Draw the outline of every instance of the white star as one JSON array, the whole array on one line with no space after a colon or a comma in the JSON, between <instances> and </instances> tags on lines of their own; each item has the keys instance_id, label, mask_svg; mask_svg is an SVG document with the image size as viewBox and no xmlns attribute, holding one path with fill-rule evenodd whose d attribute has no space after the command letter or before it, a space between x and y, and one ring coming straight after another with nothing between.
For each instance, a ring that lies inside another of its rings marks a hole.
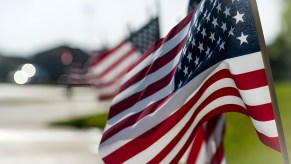
<instances>
[{"instance_id":1,"label":"white star","mask_svg":"<svg viewBox=\"0 0 291 164\"><path fill-rule=\"evenodd\" d=\"M233 35L234 37L234 33L233 33L235 29L236 28L231 27L230 31L228 32L228 36Z\"/></svg>"},{"instance_id":2,"label":"white star","mask_svg":"<svg viewBox=\"0 0 291 164\"><path fill-rule=\"evenodd\" d=\"M189 64L192 59L193 61L192 57L192 53L189 52L187 57L189 61Z\"/></svg>"},{"instance_id":3,"label":"white star","mask_svg":"<svg viewBox=\"0 0 291 164\"><path fill-rule=\"evenodd\" d=\"M192 72L190 72L188 76L190 77L192 74Z\"/></svg>"},{"instance_id":4,"label":"white star","mask_svg":"<svg viewBox=\"0 0 291 164\"><path fill-rule=\"evenodd\" d=\"M183 72L184 72L185 76L188 74L188 67L185 66L185 68Z\"/></svg>"},{"instance_id":5,"label":"white star","mask_svg":"<svg viewBox=\"0 0 291 164\"><path fill-rule=\"evenodd\" d=\"M192 33L191 30L188 34L188 38L191 38L192 37Z\"/></svg>"},{"instance_id":6,"label":"white star","mask_svg":"<svg viewBox=\"0 0 291 164\"><path fill-rule=\"evenodd\" d=\"M208 60L211 56L213 52L209 53L209 55L207 57Z\"/></svg>"},{"instance_id":7,"label":"white star","mask_svg":"<svg viewBox=\"0 0 291 164\"><path fill-rule=\"evenodd\" d=\"M221 37L220 36L218 42L217 40L217 45L219 45L221 41Z\"/></svg>"},{"instance_id":8,"label":"white star","mask_svg":"<svg viewBox=\"0 0 291 164\"><path fill-rule=\"evenodd\" d=\"M204 38L207 34L206 33L206 29L204 27L201 33L203 36L203 40Z\"/></svg>"},{"instance_id":9,"label":"white star","mask_svg":"<svg viewBox=\"0 0 291 164\"><path fill-rule=\"evenodd\" d=\"M246 37L247 39L248 35L244 35L243 32L241 32L241 36L236 38L240 40L240 45L242 45L244 43L248 43Z\"/></svg>"},{"instance_id":10,"label":"white star","mask_svg":"<svg viewBox=\"0 0 291 164\"><path fill-rule=\"evenodd\" d=\"M194 37L191 43L192 45L192 49L195 45L196 47L195 39Z\"/></svg>"},{"instance_id":11,"label":"white star","mask_svg":"<svg viewBox=\"0 0 291 164\"><path fill-rule=\"evenodd\" d=\"M222 22L222 26L221 27L224 33L227 29L226 24L226 23Z\"/></svg>"},{"instance_id":12,"label":"white star","mask_svg":"<svg viewBox=\"0 0 291 164\"><path fill-rule=\"evenodd\" d=\"M207 51L205 52L207 56L208 56L210 52L210 48L208 47L207 46Z\"/></svg>"},{"instance_id":13,"label":"white star","mask_svg":"<svg viewBox=\"0 0 291 164\"><path fill-rule=\"evenodd\" d=\"M208 10L207 9L204 13L204 20L206 18L208 14Z\"/></svg>"},{"instance_id":14,"label":"white star","mask_svg":"<svg viewBox=\"0 0 291 164\"><path fill-rule=\"evenodd\" d=\"M209 20L210 22L210 15L212 14L209 13L206 19L208 24Z\"/></svg>"},{"instance_id":15,"label":"white star","mask_svg":"<svg viewBox=\"0 0 291 164\"><path fill-rule=\"evenodd\" d=\"M182 51L183 51L183 54L186 54L186 47L184 47Z\"/></svg>"},{"instance_id":16,"label":"white star","mask_svg":"<svg viewBox=\"0 0 291 164\"><path fill-rule=\"evenodd\" d=\"M200 30L201 24L199 22L197 29L198 33Z\"/></svg>"},{"instance_id":17,"label":"white star","mask_svg":"<svg viewBox=\"0 0 291 164\"><path fill-rule=\"evenodd\" d=\"M182 69L181 64L181 62L179 62L178 69L178 71Z\"/></svg>"},{"instance_id":18,"label":"white star","mask_svg":"<svg viewBox=\"0 0 291 164\"><path fill-rule=\"evenodd\" d=\"M219 11L218 12L222 10L221 7L221 3L218 3L218 6L215 8Z\"/></svg>"},{"instance_id":19,"label":"white star","mask_svg":"<svg viewBox=\"0 0 291 164\"><path fill-rule=\"evenodd\" d=\"M220 51L222 49L226 49L224 48L225 42L222 41L222 42L219 47L220 47L219 50Z\"/></svg>"},{"instance_id":20,"label":"white star","mask_svg":"<svg viewBox=\"0 0 291 164\"><path fill-rule=\"evenodd\" d=\"M195 65L196 67L199 63L199 59L196 55L195 63L194 61Z\"/></svg>"},{"instance_id":21,"label":"white star","mask_svg":"<svg viewBox=\"0 0 291 164\"><path fill-rule=\"evenodd\" d=\"M212 23L216 29L217 24L218 26L217 20L218 19L214 17Z\"/></svg>"},{"instance_id":22,"label":"white star","mask_svg":"<svg viewBox=\"0 0 291 164\"><path fill-rule=\"evenodd\" d=\"M227 16L230 16L230 8L224 7L226 8L224 12L224 13L226 16L227 19Z\"/></svg>"},{"instance_id":23,"label":"white star","mask_svg":"<svg viewBox=\"0 0 291 164\"><path fill-rule=\"evenodd\" d=\"M236 19L236 24L240 21L244 22L243 18L241 18L245 15L244 14L240 14L237 10L237 15L232 18Z\"/></svg>"},{"instance_id":24,"label":"white star","mask_svg":"<svg viewBox=\"0 0 291 164\"><path fill-rule=\"evenodd\" d=\"M182 81L180 79L180 83L178 85L179 89L182 85Z\"/></svg>"},{"instance_id":25,"label":"white star","mask_svg":"<svg viewBox=\"0 0 291 164\"><path fill-rule=\"evenodd\" d=\"M215 33L210 32L211 34L211 36L209 37L211 40L213 44L213 41L215 41Z\"/></svg>"},{"instance_id":26,"label":"white star","mask_svg":"<svg viewBox=\"0 0 291 164\"><path fill-rule=\"evenodd\" d=\"M199 47L197 48L201 51L199 52L202 53L200 52L204 50L203 45L204 44L199 42Z\"/></svg>"}]
</instances>

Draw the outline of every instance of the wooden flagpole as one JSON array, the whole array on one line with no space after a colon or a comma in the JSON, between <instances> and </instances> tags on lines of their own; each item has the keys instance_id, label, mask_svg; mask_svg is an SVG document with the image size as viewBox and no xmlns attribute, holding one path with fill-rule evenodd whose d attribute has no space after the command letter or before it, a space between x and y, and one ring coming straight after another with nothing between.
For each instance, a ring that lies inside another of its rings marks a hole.
<instances>
[{"instance_id":1,"label":"wooden flagpole","mask_svg":"<svg viewBox=\"0 0 291 164\"><path fill-rule=\"evenodd\" d=\"M258 11L256 0L250 0L252 10L256 28L257 33L260 45L261 53L262 51L262 56L264 63L266 71L269 87L270 94L273 107L273 112L274 112L277 129L280 141L281 152L283 158L284 164L288 164L290 163L289 161L287 148L283 130L283 128L280 115L279 108L275 91L273 79L271 71L271 69L267 53L265 41L263 34L262 28Z\"/></svg>"}]
</instances>

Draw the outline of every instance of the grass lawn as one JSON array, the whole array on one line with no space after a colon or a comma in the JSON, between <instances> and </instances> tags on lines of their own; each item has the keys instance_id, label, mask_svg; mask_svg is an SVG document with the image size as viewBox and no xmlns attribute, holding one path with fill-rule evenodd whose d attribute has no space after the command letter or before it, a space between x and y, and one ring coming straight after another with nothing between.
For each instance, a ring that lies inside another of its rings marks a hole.
<instances>
[{"instance_id":1,"label":"grass lawn","mask_svg":"<svg viewBox=\"0 0 291 164\"><path fill-rule=\"evenodd\" d=\"M226 116L227 121L226 136L224 141L227 163L232 164L272 164L283 163L281 154L262 144L259 140L250 119L246 116L236 113L227 113ZM291 83L285 83L277 83L276 86L277 97L280 109L281 117L285 134L287 144L287 148L291 151L291 113L290 109L291 103ZM96 115L90 117L73 120L69 120L56 123L53 125L68 125L78 127L80 128L85 127L95 127L104 128L105 122L107 118L107 113ZM291 153L289 151L289 157L291 157Z\"/></svg>"}]
</instances>

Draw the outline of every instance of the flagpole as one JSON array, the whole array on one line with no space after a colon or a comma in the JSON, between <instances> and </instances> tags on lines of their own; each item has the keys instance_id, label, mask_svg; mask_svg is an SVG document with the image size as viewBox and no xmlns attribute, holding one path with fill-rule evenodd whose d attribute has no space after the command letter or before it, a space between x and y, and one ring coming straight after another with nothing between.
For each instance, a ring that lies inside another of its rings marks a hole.
<instances>
[{"instance_id":1,"label":"flagpole","mask_svg":"<svg viewBox=\"0 0 291 164\"><path fill-rule=\"evenodd\" d=\"M281 151L284 163L284 164L288 164L290 163L289 161L287 148L285 139L283 129L279 108L275 91L275 89L270 65L266 49L265 40L263 34L262 28L258 11L256 0L250 0L251 6L253 13L257 32L263 59L266 71L269 87L270 94L273 107L273 111L275 116L276 124L280 142Z\"/></svg>"},{"instance_id":2,"label":"flagpole","mask_svg":"<svg viewBox=\"0 0 291 164\"><path fill-rule=\"evenodd\" d=\"M161 29L162 23L160 23L162 15L161 12L161 4L160 0L156 0L155 3L156 11L157 13L156 14L158 18L159 24L159 36L161 36L161 31L162 27Z\"/></svg>"}]
</instances>

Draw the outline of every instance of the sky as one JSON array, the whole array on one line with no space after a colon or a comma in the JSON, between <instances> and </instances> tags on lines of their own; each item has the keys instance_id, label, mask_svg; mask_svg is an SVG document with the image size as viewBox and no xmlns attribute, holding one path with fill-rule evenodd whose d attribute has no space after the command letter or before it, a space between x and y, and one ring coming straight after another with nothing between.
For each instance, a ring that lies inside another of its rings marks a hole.
<instances>
[{"instance_id":1,"label":"sky","mask_svg":"<svg viewBox=\"0 0 291 164\"><path fill-rule=\"evenodd\" d=\"M111 47L117 44L129 35L130 30L135 31L153 16L160 15L160 25L161 35L165 36L170 29L186 16L188 0L93 0L0 0L0 54L12 56L27 56L64 44L89 51L95 50L105 46ZM283 6L283 0L257 0L260 17L266 42L268 44L272 43L280 31L281 26L281 17Z\"/></svg>"}]
</instances>

